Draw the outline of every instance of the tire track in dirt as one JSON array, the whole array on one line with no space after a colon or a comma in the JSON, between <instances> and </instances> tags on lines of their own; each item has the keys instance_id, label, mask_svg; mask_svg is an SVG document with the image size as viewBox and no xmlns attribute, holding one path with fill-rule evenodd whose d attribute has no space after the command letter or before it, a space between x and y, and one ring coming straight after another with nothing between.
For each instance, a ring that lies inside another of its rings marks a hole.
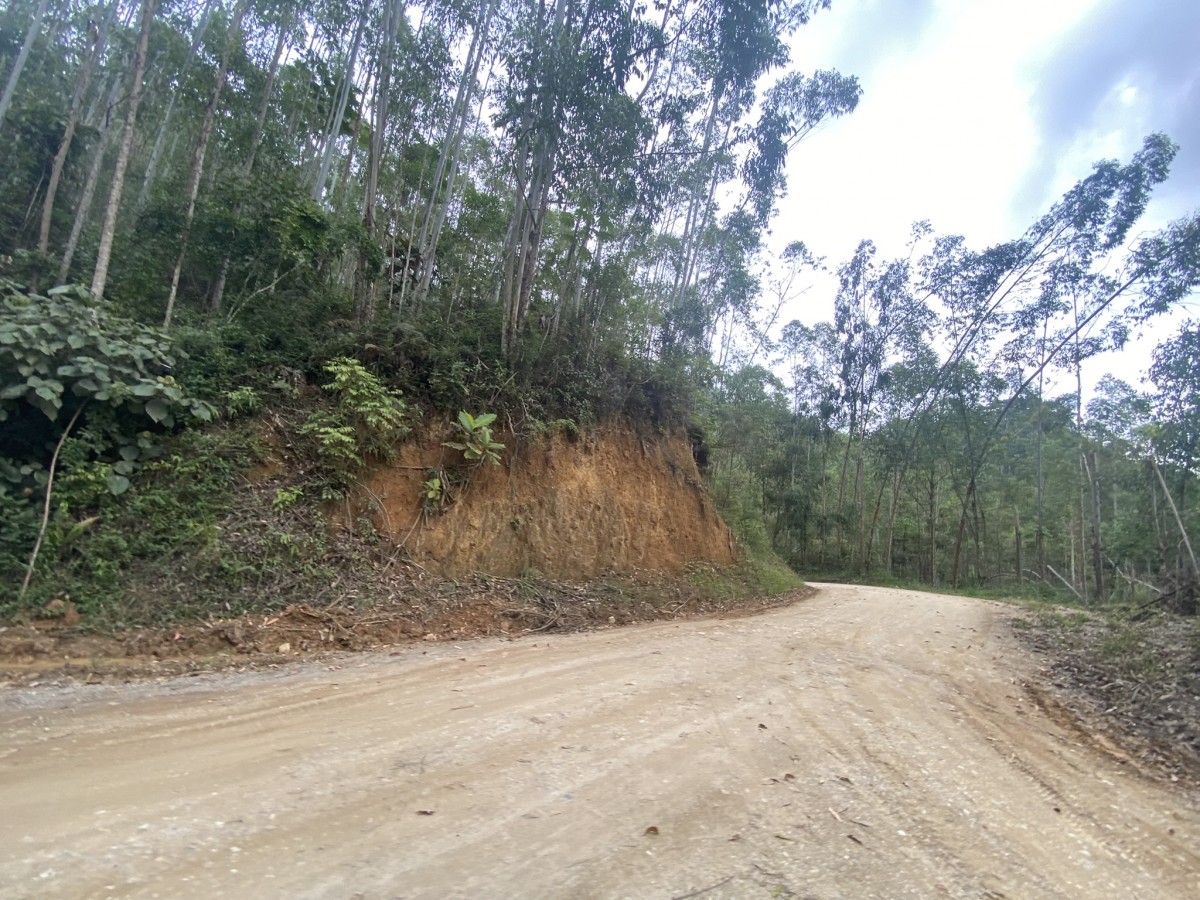
<instances>
[{"instance_id":1,"label":"tire track in dirt","mask_svg":"<svg viewBox=\"0 0 1200 900\"><path fill-rule=\"evenodd\" d=\"M129 686L0 692L0 897L455 897L672 898L703 890L703 897L1190 897L1200 895L1200 814L1193 796L1146 778L1090 743L1024 685L1037 678L1036 663L1008 634L1004 605L906 591L830 585L809 601L752 618L667 623L559 637L424 646L261 673Z\"/></svg>"}]
</instances>

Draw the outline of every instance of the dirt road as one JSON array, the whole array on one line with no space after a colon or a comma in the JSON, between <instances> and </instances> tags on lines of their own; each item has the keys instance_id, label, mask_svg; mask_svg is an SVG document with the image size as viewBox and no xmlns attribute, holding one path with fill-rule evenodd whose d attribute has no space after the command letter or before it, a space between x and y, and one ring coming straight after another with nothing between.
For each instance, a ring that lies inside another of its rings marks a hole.
<instances>
[{"instance_id":1,"label":"dirt road","mask_svg":"<svg viewBox=\"0 0 1200 900\"><path fill-rule=\"evenodd\" d=\"M1008 635L1002 606L958 598L883 589L824 586L817 596L793 607L750 618L672 623L570 636L452 645L439 643L265 674L210 676L150 685L0 692L0 897L471 898L1043 897L1156 898L1200 896L1200 810L1183 792L1145 779L1033 702L1022 685L1037 665Z\"/></svg>"}]
</instances>

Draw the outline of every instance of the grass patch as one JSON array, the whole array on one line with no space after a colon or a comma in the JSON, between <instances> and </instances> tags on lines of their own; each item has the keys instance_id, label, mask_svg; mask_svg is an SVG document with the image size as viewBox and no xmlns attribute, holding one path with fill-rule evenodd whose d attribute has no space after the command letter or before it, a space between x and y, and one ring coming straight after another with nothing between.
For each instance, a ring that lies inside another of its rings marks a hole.
<instances>
[{"instance_id":1,"label":"grass patch","mask_svg":"<svg viewBox=\"0 0 1200 900\"><path fill-rule=\"evenodd\" d=\"M747 554L733 566L717 567L696 565L688 568L687 581L699 593L711 599L732 602L775 597L804 587L805 583L798 574L777 557L770 553Z\"/></svg>"}]
</instances>

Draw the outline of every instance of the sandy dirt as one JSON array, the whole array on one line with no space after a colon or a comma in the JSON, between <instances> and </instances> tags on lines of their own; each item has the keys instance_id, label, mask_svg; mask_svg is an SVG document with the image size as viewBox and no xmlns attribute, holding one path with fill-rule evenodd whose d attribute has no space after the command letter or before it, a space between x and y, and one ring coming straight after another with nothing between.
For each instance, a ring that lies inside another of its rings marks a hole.
<instances>
[{"instance_id":1,"label":"sandy dirt","mask_svg":"<svg viewBox=\"0 0 1200 900\"><path fill-rule=\"evenodd\" d=\"M155 684L9 689L0 694L0 897L570 898L967 897L1162 898L1200 896L1200 807L1185 789L1141 775L1120 751L1089 739L1041 691L1031 689L1038 663L1010 636L1007 607L968 599L875 588L825 586L813 599L756 617L658 624L575 635L428 645L248 674L210 675Z\"/></svg>"}]
</instances>

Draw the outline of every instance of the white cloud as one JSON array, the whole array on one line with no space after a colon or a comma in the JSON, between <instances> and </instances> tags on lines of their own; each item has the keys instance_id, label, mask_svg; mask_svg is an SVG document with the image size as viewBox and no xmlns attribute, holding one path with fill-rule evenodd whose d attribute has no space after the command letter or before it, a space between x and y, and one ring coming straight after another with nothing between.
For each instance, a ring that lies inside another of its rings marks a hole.
<instances>
[{"instance_id":1,"label":"white cloud","mask_svg":"<svg viewBox=\"0 0 1200 900\"><path fill-rule=\"evenodd\" d=\"M1141 4L1115 4L1099 0L862 0L836 0L831 11L816 16L793 40L793 65L805 71L829 67L860 76L865 94L856 112L819 130L793 152L788 171L790 191L772 228L777 246L799 239L834 265L848 258L861 238L873 238L885 256L901 253L913 220L928 219L939 233L962 233L974 247L1018 236L1051 203L1104 157L1128 158L1148 132L1179 118L1190 97L1200 97L1200 83L1187 80L1189 57L1175 47L1179 62L1171 66L1105 65L1105 54L1141 59L1155 48L1126 49L1123 34L1093 34L1093 28L1123 26L1132 34ZM833 284L827 280L784 314L811 323L832 317ZM1146 227L1158 227L1200 203L1200 197L1178 190L1155 202ZM1140 348L1104 361L1105 369L1135 382L1148 363L1152 339ZM1151 7L1170 8L1186 18L1195 0L1146 0ZM1190 40L1196 47L1195 68L1200 69L1200 31ZM1073 110L1076 96L1087 109Z\"/></svg>"}]
</instances>

